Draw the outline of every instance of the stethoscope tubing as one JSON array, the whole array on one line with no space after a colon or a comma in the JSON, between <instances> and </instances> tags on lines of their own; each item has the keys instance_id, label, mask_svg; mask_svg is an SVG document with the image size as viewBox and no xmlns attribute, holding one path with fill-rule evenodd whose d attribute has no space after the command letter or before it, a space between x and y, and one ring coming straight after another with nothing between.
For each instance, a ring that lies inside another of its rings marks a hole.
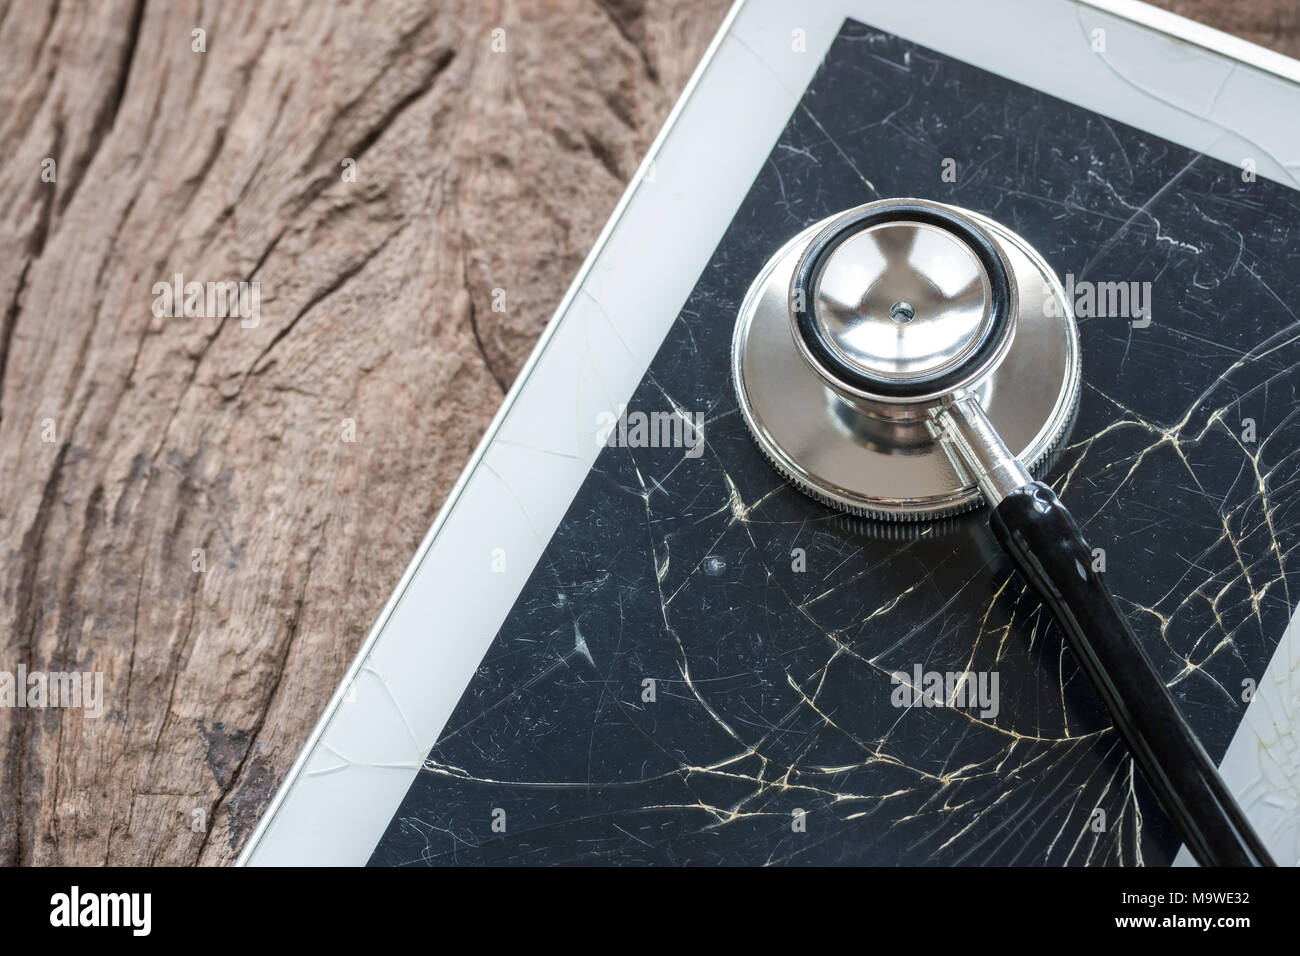
<instances>
[{"instance_id":1,"label":"stethoscope tubing","mask_svg":"<svg viewBox=\"0 0 1300 956\"><path fill-rule=\"evenodd\" d=\"M1097 692L1146 781L1180 833L1191 854L1203 866L1274 866L1272 858L1189 725L1093 564L1092 552L1074 519L1049 486L1036 480L1011 492L990 511L990 524L1002 547L1054 617L1074 655Z\"/></svg>"}]
</instances>

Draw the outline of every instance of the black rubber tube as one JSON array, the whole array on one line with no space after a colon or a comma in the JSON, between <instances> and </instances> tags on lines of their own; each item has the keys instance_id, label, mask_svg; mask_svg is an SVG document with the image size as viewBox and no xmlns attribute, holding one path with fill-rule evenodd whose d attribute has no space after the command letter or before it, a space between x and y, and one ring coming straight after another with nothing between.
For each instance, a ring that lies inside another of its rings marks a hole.
<instances>
[{"instance_id":1,"label":"black rubber tube","mask_svg":"<svg viewBox=\"0 0 1300 956\"><path fill-rule=\"evenodd\" d=\"M1052 613L1081 666L1093 684L1142 773L1178 829L1190 851L1202 866L1271 866L1275 864L1190 727L1093 566L1093 555L1073 518L1049 486L1034 481L1009 494L992 512L989 521L1000 543Z\"/></svg>"}]
</instances>

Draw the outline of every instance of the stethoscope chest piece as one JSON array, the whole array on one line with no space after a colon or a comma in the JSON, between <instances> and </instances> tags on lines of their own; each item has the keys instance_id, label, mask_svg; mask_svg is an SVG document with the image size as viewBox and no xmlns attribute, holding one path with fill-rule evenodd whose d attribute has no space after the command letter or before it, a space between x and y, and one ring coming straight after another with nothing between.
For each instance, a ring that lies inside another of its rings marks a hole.
<instances>
[{"instance_id":1,"label":"stethoscope chest piece","mask_svg":"<svg viewBox=\"0 0 1300 956\"><path fill-rule=\"evenodd\" d=\"M796 236L765 265L747 294L736 325L732 353L733 376L742 413L761 449L782 473L814 498L850 512L892 520L921 520L961 513L983 500L977 480L940 443L934 412L959 397L973 396L1014 455L1031 471L1041 468L1068 429L1077 401L1080 377L1077 334L1068 302L1051 268L1021 237L983 216L951 206L913 199L892 199L867 204L826 219Z\"/></svg>"}]
</instances>

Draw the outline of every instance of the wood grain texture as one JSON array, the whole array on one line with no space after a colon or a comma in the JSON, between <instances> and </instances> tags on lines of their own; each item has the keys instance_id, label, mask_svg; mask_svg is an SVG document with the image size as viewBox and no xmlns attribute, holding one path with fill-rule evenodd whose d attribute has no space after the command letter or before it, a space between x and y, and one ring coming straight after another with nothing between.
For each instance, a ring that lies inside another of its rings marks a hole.
<instances>
[{"instance_id":1,"label":"wood grain texture","mask_svg":"<svg viewBox=\"0 0 1300 956\"><path fill-rule=\"evenodd\" d=\"M300 747L721 19L723 2L313 3L14 3L1 22L4 241L0 272L5 373L0 407L5 669L103 671L105 716L32 709L0 711L0 858L13 863L217 863L231 861ZM179 273L193 281L258 281L261 320L154 317L152 285ZM34 175L46 156L57 159L55 184ZM196 27L206 30L206 53L190 49ZM506 311L492 311L492 289L505 290ZM193 548L205 549L205 572L192 571ZM342 181L343 160L356 161L356 182ZM490 48L495 28L505 29L505 53ZM345 419L355 423L355 442L342 441ZM40 440L48 418L56 441Z\"/></svg>"},{"instance_id":2,"label":"wood grain texture","mask_svg":"<svg viewBox=\"0 0 1300 956\"><path fill-rule=\"evenodd\" d=\"M1300 57L1300 2L1296 0L1154 0L1154 5L1236 35L1246 40L1294 57Z\"/></svg>"},{"instance_id":3,"label":"wood grain texture","mask_svg":"<svg viewBox=\"0 0 1300 956\"><path fill-rule=\"evenodd\" d=\"M5 635L0 670L102 671L105 714L94 720L78 710L0 709L0 859L11 864L227 864L246 840L726 11L726 0L508 0L485 2L80 2L0 1L0 420L0 617ZM155 316L153 286L179 273L189 282L258 282L260 319ZM1299 35L1295 2L1170 1L1174 9L1294 53ZM44 159L56 160L56 181L42 181ZM194 29L205 30L206 52L191 49ZM505 52L491 48L496 28L504 29Z\"/></svg>"}]
</instances>

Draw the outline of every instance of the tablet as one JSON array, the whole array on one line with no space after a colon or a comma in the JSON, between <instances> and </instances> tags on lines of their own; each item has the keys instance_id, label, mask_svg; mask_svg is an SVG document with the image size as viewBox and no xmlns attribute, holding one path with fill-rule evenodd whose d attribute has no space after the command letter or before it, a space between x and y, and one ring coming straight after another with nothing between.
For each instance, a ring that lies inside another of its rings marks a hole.
<instances>
[{"instance_id":1,"label":"tablet","mask_svg":"<svg viewBox=\"0 0 1300 956\"><path fill-rule=\"evenodd\" d=\"M1138 317L1079 314L1084 383L1077 424L1049 477L1106 556L1106 578L1190 722L1280 864L1300 858L1300 647L1291 613L1300 578L1299 456L1300 320L1300 63L1135 2L822 0L795 8L775 0L744 0L733 7L241 856L241 864L666 863L1167 864L1188 859L1048 618L993 546L979 514L917 529L836 515L782 482L748 438L728 376L730 337L745 290L764 262L791 237L834 212L885 196L916 196L970 208L1005 223L1036 246L1075 296L1106 283L1130 283L1151 307ZM969 708L899 705L893 673L984 674L997 692Z\"/></svg>"}]
</instances>

